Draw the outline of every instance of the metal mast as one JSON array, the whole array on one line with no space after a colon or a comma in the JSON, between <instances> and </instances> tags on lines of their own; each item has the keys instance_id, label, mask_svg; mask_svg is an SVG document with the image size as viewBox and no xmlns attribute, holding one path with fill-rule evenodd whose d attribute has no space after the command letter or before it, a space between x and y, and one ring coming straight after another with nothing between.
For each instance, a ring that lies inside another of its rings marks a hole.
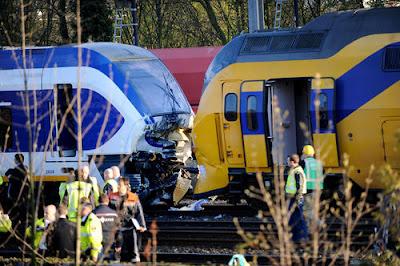
<instances>
[{"instance_id":1,"label":"metal mast","mask_svg":"<svg viewBox=\"0 0 400 266\"><path fill-rule=\"evenodd\" d=\"M248 14L249 32L264 30L265 26L264 21L264 1L262 0L249 0L248 3Z\"/></svg>"},{"instance_id":2,"label":"metal mast","mask_svg":"<svg viewBox=\"0 0 400 266\"><path fill-rule=\"evenodd\" d=\"M138 30L137 7L137 0L122 0L116 2L116 6L114 23L114 27L113 42L120 43L125 43L137 45L139 44L138 39Z\"/></svg>"}]
</instances>

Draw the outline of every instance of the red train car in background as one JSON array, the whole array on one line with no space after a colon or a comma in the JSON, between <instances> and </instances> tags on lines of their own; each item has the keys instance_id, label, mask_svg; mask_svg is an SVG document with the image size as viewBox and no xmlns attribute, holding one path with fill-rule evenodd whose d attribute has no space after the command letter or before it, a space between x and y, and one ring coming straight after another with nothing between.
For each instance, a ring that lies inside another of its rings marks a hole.
<instances>
[{"instance_id":1,"label":"red train car in background","mask_svg":"<svg viewBox=\"0 0 400 266\"><path fill-rule=\"evenodd\" d=\"M193 48L178 48L152 49L151 51L162 60L172 73L182 88L186 96L194 111L196 112L200 100L204 77L206 71L212 60L222 47L195 47Z\"/></svg>"}]
</instances>

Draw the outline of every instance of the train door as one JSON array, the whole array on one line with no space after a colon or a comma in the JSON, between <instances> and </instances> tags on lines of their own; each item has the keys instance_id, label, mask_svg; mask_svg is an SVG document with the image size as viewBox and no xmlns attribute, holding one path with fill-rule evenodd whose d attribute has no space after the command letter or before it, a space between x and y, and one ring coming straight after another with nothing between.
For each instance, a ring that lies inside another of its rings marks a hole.
<instances>
[{"instance_id":1,"label":"train door","mask_svg":"<svg viewBox=\"0 0 400 266\"><path fill-rule=\"evenodd\" d=\"M243 167L244 163L243 145L240 124L240 118L238 117L239 109L238 111L240 95L240 83L228 82L223 83L223 96L223 130L225 145L225 149L227 161L230 167Z\"/></svg>"},{"instance_id":2,"label":"train door","mask_svg":"<svg viewBox=\"0 0 400 266\"><path fill-rule=\"evenodd\" d=\"M241 125L243 137L243 143L245 154L245 162L247 170L250 172L262 171L269 166L268 157L267 144L266 140L268 135L265 115L265 82L263 81L246 81L241 84L240 103L240 107Z\"/></svg>"},{"instance_id":3,"label":"train door","mask_svg":"<svg viewBox=\"0 0 400 266\"><path fill-rule=\"evenodd\" d=\"M336 137L335 108L335 85L334 79L330 78L311 79L310 108L311 124L313 143L316 149L320 151L320 158L323 162L325 167L338 167L339 163L337 145Z\"/></svg>"},{"instance_id":4,"label":"train door","mask_svg":"<svg viewBox=\"0 0 400 266\"><path fill-rule=\"evenodd\" d=\"M272 157L275 164L282 165L286 163L286 158L290 155L297 152L296 122L294 82L287 80L276 80L271 82L272 92L271 94L273 99L270 104L275 107L269 113L272 117Z\"/></svg>"},{"instance_id":5,"label":"train door","mask_svg":"<svg viewBox=\"0 0 400 266\"><path fill-rule=\"evenodd\" d=\"M400 169L400 149L399 144L396 138L396 132L400 127L400 119L398 120L387 120L383 122L382 126L382 130L384 146L385 160L392 168L396 169Z\"/></svg>"},{"instance_id":6,"label":"train door","mask_svg":"<svg viewBox=\"0 0 400 266\"><path fill-rule=\"evenodd\" d=\"M267 113L268 121L272 134L270 137L272 150L272 159L275 164L282 165L286 164L286 157L294 153L301 153L303 146L312 142L308 129L310 128L309 98L310 84L309 78L292 78L290 79L285 79L267 80L266 87L268 91L267 104L268 108Z\"/></svg>"},{"instance_id":7,"label":"train door","mask_svg":"<svg viewBox=\"0 0 400 266\"><path fill-rule=\"evenodd\" d=\"M51 149L51 158L58 159L62 158L67 161L70 157L74 162L77 153L76 126L76 107L72 86L71 84L58 84L54 86L53 95L53 99L49 102L50 118L50 126L52 133L50 137L50 146L54 148Z\"/></svg>"}]
</instances>

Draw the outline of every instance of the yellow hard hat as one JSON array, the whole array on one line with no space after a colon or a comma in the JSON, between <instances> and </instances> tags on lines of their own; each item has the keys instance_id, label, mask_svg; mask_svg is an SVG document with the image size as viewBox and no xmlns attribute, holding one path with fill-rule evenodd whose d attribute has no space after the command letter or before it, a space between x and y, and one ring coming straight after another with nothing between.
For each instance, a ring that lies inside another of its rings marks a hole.
<instances>
[{"instance_id":1,"label":"yellow hard hat","mask_svg":"<svg viewBox=\"0 0 400 266\"><path fill-rule=\"evenodd\" d=\"M314 148L312 148L314 147L310 145L306 145L303 147L303 151L302 151L304 155L313 156L314 156L315 152Z\"/></svg>"}]
</instances>

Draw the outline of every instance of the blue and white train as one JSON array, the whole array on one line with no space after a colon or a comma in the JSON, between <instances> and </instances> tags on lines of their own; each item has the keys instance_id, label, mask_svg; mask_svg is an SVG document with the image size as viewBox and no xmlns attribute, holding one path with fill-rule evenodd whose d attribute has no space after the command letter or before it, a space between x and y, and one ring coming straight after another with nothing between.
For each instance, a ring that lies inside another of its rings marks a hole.
<instances>
[{"instance_id":1,"label":"blue and white train","mask_svg":"<svg viewBox=\"0 0 400 266\"><path fill-rule=\"evenodd\" d=\"M117 164L121 166L125 175L141 176L141 182L155 188L150 192L159 190L168 185L184 165L186 160L191 157L191 145L188 133L192 126L193 112L186 98L177 82L161 61L149 51L138 47L112 43L88 43L80 46L74 45L55 47L30 48L26 50L26 74L24 79L22 49L4 49L0 51L0 174L4 174L7 169L13 166L14 153L24 153L27 165L29 146L27 125L28 117L25 107L29 104L29 114L31 123L33 158L34 165L33 174L37 180L50 181L61 181L67 179L70 170L76 168L78 159L77 142L77 87L81 87L83 161L90 164L91 174L97 178L99 183L104 183L101 174L106 167ZM78 67L79 61L78 50L81 50L81 67Z\"/></svg>"}]
</instances>

